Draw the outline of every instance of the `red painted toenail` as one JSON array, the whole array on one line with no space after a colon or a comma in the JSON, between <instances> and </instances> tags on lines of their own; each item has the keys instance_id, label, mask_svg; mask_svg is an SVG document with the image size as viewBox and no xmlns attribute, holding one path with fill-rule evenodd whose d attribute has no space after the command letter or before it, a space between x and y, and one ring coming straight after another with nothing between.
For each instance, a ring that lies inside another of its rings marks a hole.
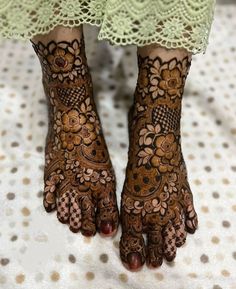
<instances>
[{"instance_id":1,"label":"red painted toenail","mask_svg":"<svg viewBox=\"0 0 236 289\"><path fill-rule=\"evenodd\" d=\"M139 252L135 252L133 253L129 253L127 257L129 267L131 270L135 270L141 267L142 265L141 256Z\"/></svg>"},{"instance_id":2,"label":"red painted toenail","mask_svg":"<svg viewBox=\"0 0 236 289\"><path fill-rule=\"evenodd\" d=\"M100 229L101 233L105 234L108 235L106 234L111 234L113 231L113 222L111 221L102 221L100 227Z\"/></svg>"}]
</instances>

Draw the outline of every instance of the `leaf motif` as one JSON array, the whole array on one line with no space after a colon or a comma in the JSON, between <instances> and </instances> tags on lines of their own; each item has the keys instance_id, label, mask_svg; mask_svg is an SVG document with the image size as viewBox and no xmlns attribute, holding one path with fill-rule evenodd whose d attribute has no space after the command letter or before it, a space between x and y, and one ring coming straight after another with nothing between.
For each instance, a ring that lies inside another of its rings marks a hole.
<instances>
[{"instance_id":1,"label":"leaf motif","mask_svg":"<svg viewBox=\"0 0 236 289\"><path fill-rule=\"evenodd\" d=\"M147 153L143 150L139 152L138 155L138 156L142 158L147 156Z\"/></svg>"},{"instance_id":2,"label":"leaf motif","mask_svg":"<svg viewBox=\"0 0 236 289\"><path fill-rule=\"evenodd\" d=\"M157 124L155 127L155 132L156 134L160 132L161 130L160 124Z\"/></svg>"},{"instance_id":3,"label":"leaf motif","mask_svg":"<svg viewBox=\"0 0 236 289\"><path fill-rule=\"evenodd\" d=\"M144 143L144 138L142 137L141 136L139 140L139 144L141 147Z\"/></svg>"},{"instance_id":4,"label":"leaf motif","mask_svg":"<svg viewBox=\"0 0 236 289\"><path fill-rule=\"evenodd\" d=\"M87 98L85 101L86 105L89 106L90 104L90 98Z\"/></svg>"},{"instance_id":5,"label":"leaf motif","mask_svg":"<svg viewBox=\"0 0 236 289\"><path fill-rule=\"evenodd\" d=\"M139 135L141 136L146 135L144 134L148 131L146 130L148 129L144 128L140 130Z\"/></svg>"},{"instance_id":6,"label":"leaf motif","mask_svg":"<svg viewBox=\"0 0 236 289\"><path fill-rule=\"evenodd\" d=\"M149 131L154 132L154 126L150 124L148 124L147 127Z\"/></svg>"},{"instance_id":7,"label":"leaf motif","mask_svg":"<svg viewBox=\"0 0 236 289\"><path fill-rule=\"evenodd\" d=\"M84 103L82 103L81 106L81 111L84 113L86 113L86 107Z\"/></svg>"},{"instance_id":8,"label":"leaf motif","mask_svg":"<svg viewBox=\"0 0 236 289\"><path fill-rule=\"evenodd\" d=\"M175 68L177 64L176 58L174 58L169 64L169 69L171 70Z\"/></svg>"},{"instance_id":9,"label":"leaf motif","mask_svg":"<svg viewBox=\"0 0 236 289\"><path fill-rule=\"evenodd\" d=\"M152 144L152 138L148 137L146 137L144 141L144 144L147 145L147 146Z\"/></svg>"},{"instance_id":10,"label":"leaf motif","mask_svg":"<svg viewBox=\"0 0 236 289\"><path fill-rule=\"evenodd\" d=\"M148 147L143 150L149 155L153 155L153 150L150 148Z\"/></svg>"},{"instance_id":11,"label":"leaf motif","mask_svg":"<svg viewBox=\"0 0 236 289\"><path fill-rule=\"evenodd\" d=\"M59 43L57 46L63 49L66 49L68 45L69 44L65 43L61 42L63 43Z\"/></svg>"},{"instance_id":12,"label":"leaf motif","mask_svg":"<svg viewBox=\"0 0 236 289\"><path fill-rule=\"evenodd\" d=\"M74 49L70 47L68 47L68 51L72 54L74 54Z\"/></svg>"}]
</instances>

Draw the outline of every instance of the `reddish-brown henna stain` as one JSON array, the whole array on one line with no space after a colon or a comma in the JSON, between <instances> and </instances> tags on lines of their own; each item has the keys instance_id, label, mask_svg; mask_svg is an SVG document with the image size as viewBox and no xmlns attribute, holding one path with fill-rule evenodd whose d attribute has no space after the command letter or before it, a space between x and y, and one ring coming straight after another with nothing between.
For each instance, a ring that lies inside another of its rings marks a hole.
<instances>
[{"instance_id":1,"label":"reddish-brown henna stain","mask_svg":"<svg viewBox=\"0 0 236 289\"><path fill-rule=\"evenodd\" d=\"M193 206L192 194L188 183L186 169L181 150L180 135L180 124L182 96L186 79L190 65L190 59L186 57L180 60L174 58L166 62L159 58L141 57L139 54L139 76L135 96L135 102L130 112L129 119L130 140L129 159L126 172L126 178L123 190L121 208L122 234L120 245L121 260L132 270L137 269L146 261L149 266L154 267L160 266L164 258L170 262L176 257L176 248L182 246L186 239L186 231L194 233L197 227L197 216ZM142 233L147 233L147 244L144 243Z\"/></svg>"},{"instance_id":2,"label":"reddish-brown henna stain","mask_svg":"<svg viewBox=\"0 0 236 289\"><path fill-rule=\"evenodd\" d=\"M86 58L83 39L69 42L50 42L46 46L41 43L32 43L41 63L43 74L43 81L45 92L48 98L49 110L49 128L46 142L45 159L45 175L44 206L47 212L57 209L58 219L63 223L68 223L71 231L76 232L80 231L87 236L95 235L97 229L105 234L111 234L117 230L118 224L118 212L115 191L116 190L114 173L102 132L100 121L96 109L93 96L92 82Z\"/></svg>"}]
</instances>

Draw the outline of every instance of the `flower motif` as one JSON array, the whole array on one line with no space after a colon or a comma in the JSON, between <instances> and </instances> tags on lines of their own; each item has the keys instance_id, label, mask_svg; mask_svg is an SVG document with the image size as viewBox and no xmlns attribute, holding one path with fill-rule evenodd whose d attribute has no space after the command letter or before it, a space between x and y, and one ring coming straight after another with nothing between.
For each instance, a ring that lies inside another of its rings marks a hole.
<instances>
[{"instance_id":1,"label":"flower motif","mask_svg":"<svg viewBox=\"0 0 236 289\"><path fill-rule=\"evenodd\" d=\"M108 172L109 171L104 170L103 172L102 170L99 180L102 184L106 184L106 183L111 181L112 179Z\"/></svg>"},{"instance_id":2,"label":"flower motif","mask_svg":"<svg viewBox=\"0 0 236 289\"><path fill-rule=\"evenodd\" d=\"M119 36L123 37L125 35L129 35L131 33L133 25L132 24L132 19L129 19L131 18L126 16L128 16L127 13L123 12L124 13L120 12L122 13L116 13L113 18L113 22L115 27L116 27L116 34Z\"/></svg>"},{"instance_id":3,"label":"flower motif","mask_svg":"<svg viewBox=\"0 0 236 289\"><path fill-rule=\"evenodd\" d=\"M84 144L88 145L92 143L96 138L97 136L94 130L95 130L94 125L90 123L85 123L87 124L83 125L82 130L81 128L80 134Z\"/></svg>"},{"instance_id":4,"label":"flower motif","mask_svg":"<svg viewBox=\"0 0 236 289\"><path fill-rule=\"evenodd\" d=\"M72 159L67 159L66 162L66 170L73 170L71 171L76 172L77 169L79 168L80 164L78 160Z\"/></svg>"},{"instance_id":5,"label":"flower motif","mask_svg":"<svg viewBox=\"0 0 236 289\"><path fill-rule=\"evenodd\" d=\"M65 132L61 132L60 135L60 139L62 143L62 148L65 149L69 149L67 150L72 151L74 148L74 146L77 146L81 144L81 137L77 135L70 132L66 133Z\"/></svg>"},{"instance_id":6,"label":"flower motif","mask_svg":"<svg viewBox=\"0 0 236 289\"><path fill-rule=\"evenodd\" d=\"M68 112L69 113L64 113L62 116L62 120L63 130L66 132L71 132L75 133L79 131L84 123L86 122L86 119L84 115L83 114L79 115L78 111L74 109L73 109Z\"/></svg>"},{"instance_id":7,"label":"flower motif","mask_svg":"<svg viewBox=\"0 0 236 289\"><path fill-rule=\"evenodd\" d=\"M53 154L51 153L47 153L45 156L45 165L48 166L52 160L53 158Z\"/></svg>"},{"instance_id":8,"label":"flower motif","mask_svg":"<svg viewBox=\"0 0 236 289\"><path fill-rule=\"evenodd\" d=\"M142 65L142 66L139 73L138 78L138 82L137 80L138 86L138 91L144 99L149 92L148 85L149 85L148 68L146 65Z\"/></svg>"},{"instance_id":9,"label":"flower motif","mask_svg":"<svg viewBox=\"0 0 236 289\"><path fill-rule=\"evenodd\" d=\"M181 191L182 197L185 205L188 206L192 206L190 207L194 206L192 204L193 201L191 192L190 192L186 189L182 188Z\"/></svg>"},{"instance_id":10,"label":"flower motif","mask_svg":"<svg viewBox=\"0 0 236 289\"><path fill-rule=\"evenodd\" d=\"M173 69L167 68L169 69L164 69L161 74L162 78L160 81L159 86L159 87L169 95L171 99L175 99L177 97L181 98L183 91L183 81L181 72L178 67L176 67L177 62L176 61L176 60L171 61L173 62L173 63L169 65L174 67Z\"/></svg>"},{"instance_id":11,"label":"flower motif","mask_svg":"<svg viewBox=\"0 0 236 289\"><path fill-rule=\"evenodd\" d=\"M41 60L44 72L50 76L55 79L57 78L61 81L68 76L72 80L80 74L84 75L86 71L85 67L82 63L82 60L80 54L80 49L78 41L75 39L69 47L67 43L62 42L58 44L54 42L51 43L48 48L40 47L38 52L41 57Z\"/></svg>"},{"instance_id":12,"label":"flower motif","mask_svg":"<svg viewBox=\"0 0 236 289\"><path fill-rule=\"evenodd\" d=\"M143 211L145 212L142 212L143 217L146 213L152 213L153 211L153 206L151 201L146 201L143 207Z\"/></svg>"},{"instance_id":13,"label":"flower motif","mask_svg":"<svg viewBox=\"0 0 236 289\"><path fill-rule=\"evenodd\" d=\"M56 187L56 186L60 181L64 180L64 177L61 171L62 170L57 170L57 171L52 173L50 176L49 180L46 181L44 192L49 192L53 193L55 191Z\"/></svg>"},{"instance_id":14,"label":"flower motif","mask_svg":"<svg viewBox=\"0 0 236 289\"><path fill-rule=\"evenodd\" d=\"M179 164L178 159L179 152L177 144L173 133L169 133L169 134L163 136L163 135L156 138L155 143L156 150L154 155L151 160L151 164L155 167L158 168L159 171L163 173L169 171L167 172L171 172L173 169L173 165L177 165Z\"/></svg>"},{"instance_id":15,"label":"flower motif","mask_svg":"<svg viewBox=\"0 0 236 289\"><path fill-rule=\"evenodd\" d=\"M150 85L149 92L151 93L151 97L155 100L158 96L162 96L164 95L164 91L159 87L160 77L161 65L159 57L158 59L157 57L151 66L150 70L151 74L150 77Z\"/></svg>"},{"instance_id":16,"label":"flower motif","mask_svg":"<svg viewBox=\"0 0 236 289\"><path fill-rule=\"evenodd\" d=\"M173 19L168 21L165 21L162 30L162 34L170 40L172 39L174 40L182 38L186 32L185 28L184 30L184 26L183 22L178 19L177 20L174 16Z\"/></svg>"},{"instance_id":17,"label":"flower motif","mask_svg":"<svg viewBox=\"0 0 236 289\"><path fill-rule=\"evenodd\" d=\"M78 178L80 183L89 182L92 176L94 171L92 169L88 169L84 168L77 174L77 178Z\"/></svg>"},{"instance_id":18,"label":"flower motif","mask_svg":"<svg viewBox=\"0 0 236 289\"><path fill-rule=\"evenodd\" d=\"M141 129L139 133L140 138L139 139L139 144L140 146L145 145L147 146L152 144L154 137L157 134L161 131L161 128L159 124L158 124L155 126L154 126L151 124L147 124L146 128Z\"/></svg>"},{"instance_id":19,"label":"flower motif","mask_svg":"<svg viewBox=\"0 0 236 289\"><path fill-rule=\"evenodd\" d=\"M176 186L177 179L177 175L176 173L172 173L168 175L168 184L164 186L164 192L166 192L167 194L167 192L171 194L179 192L178 191L178 190Z\"/></svg>"},{"instance_id":20,"label":"flower motif","mask_svg":"<svg viewBox=\"0 0 236 289\"><path fill-rule=\"evenodd\" d=\"M96 18L100 20L104 12L104 5L99 1L100 2L95 1L91 1L90 4L89 11L93 11L96 17Z\"/></svg>"},{"instance_id":21,"label":"flower motif","mask_svg":"<svg viewBox=\"0 0 236 289\"><path fill-rule=\"evenodd\" d=\"M144 165L147 164L153 155L154 153L152 149L148 147L144 148L146 149L141 150L138 154L139 158L140 158L138 162L138 166Z\"/></svg>"},{"instance_id":22,"label":"flower motif","mask_svg":"<svg viewBox=\"0 0 236 289\"><path fill-rule=\"evenodd\" d=\"M130 212L133 208L134 207L134 203L133 199L132 199L129 197L124 197L124 200L121 201L125 203L123 203L126 209L126 211L130 213Z\"/></svg>"},{"instance_id":23,"label":"flower motif","mask_svg":"<svg viewBox=\"0 0 236 289\"><path fill-rule=\"evenodd\" d=\"M49 54L47 58L47 60L50 65L51 69L53 73L66 72L70 71L72 69L74 62L74 54L73 56L70 52L66 52L64 49L60 48L56 48L53 54ZM55 75L52 77L56 77Z\"/></svg>"},{"instance_id":24,"label":"flower motif","mask_svg":"<svg viewBox=\"0 0 236 289\"><path fill-rule=\"evenodd\" d=\"M65 13L67 14L67 17L72 18L74 18L77 14L78 12L76 11L80 11L82 9L80 1L68 0L67 0L65 6L65 2L63 2L60 4L61 8L64 12Z\"/></svg>"}]
</instances>

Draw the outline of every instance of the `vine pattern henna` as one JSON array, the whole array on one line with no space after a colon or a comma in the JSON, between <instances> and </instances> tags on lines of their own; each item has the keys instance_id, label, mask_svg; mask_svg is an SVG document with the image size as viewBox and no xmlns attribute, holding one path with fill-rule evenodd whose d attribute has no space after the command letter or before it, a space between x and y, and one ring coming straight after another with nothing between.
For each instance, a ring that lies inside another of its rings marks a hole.
<instances>
[{"instance_id":1,"label":"vine pattern henna","mask_svg":"<svg viewBox=\"0 0 236 289\"><path fill-rule=\"evenodd\" d=\"M129 152L129 159L126 171L126 178L122 194L121 212L122 230L122 235L120 243L120 252L122 261L132 269L138 269L145 261L151 266L156 267L161 265L164 257L169 261L174 260L176 253L176 247L182 246L186 239L186 231L194 233L197 227L197 216L193 206L193 200L187 177L187 173L181 149L180 126L182 96L186 79L190 66L191 61L188 56L181 60L175 58L163 62L161 58L142 57L138 55L139 75L135 95L135 101L129 115L130 147ZM146 249L142 233L147 233L147 240Z\"/></svg>"},{"instance_id":2,"label":"vine pattern henna","mask_svg":"<svg viewBox=\"0 0 236 289\"><path fill-rule=\"evenodd\" d=\"M44 208L49 212L57 208L57 215L59 220L64 223L69 223L71 231L76 232L80 230L86 235L94 235L97 229L106 235L116 231L118 224L118 212L115 191L115 180L114 173L102 132L101 126L93 98L92 82L87 63L83 39L77 40L70 42L51 42L46 46L40 42L32 45L41 63L43 74L43 82L49 105L49 128L47 136L45 155L45 173Z\"/></svg>"}]
</instances>

